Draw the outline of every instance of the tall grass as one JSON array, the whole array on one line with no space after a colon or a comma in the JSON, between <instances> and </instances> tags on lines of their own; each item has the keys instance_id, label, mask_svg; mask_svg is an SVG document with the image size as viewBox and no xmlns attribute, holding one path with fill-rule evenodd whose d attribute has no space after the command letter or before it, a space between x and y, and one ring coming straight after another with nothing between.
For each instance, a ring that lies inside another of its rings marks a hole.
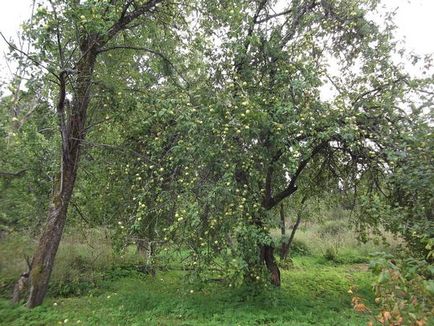
<instances>
[{"instance_id":1,"label":"tall grass","mask_svg":"<svg viewBox=\"0 0 434 326\"><path fill-rule=\"evenodd\" d=\"M51 296L63 296L80 295L100 286L101 282L109 277L116 268L144 264L143 257L138 256L133 245L121 255L114 252L110 238L110 232L103 228L90 228L82 230L74 229L67 230L62 240L56 260L49 291ZM357 234L350 228L348 218L344 212L339 212L324 222L315 221L303 222L295 236L293 249L290 255L308 255L336 263L363 263L368 262L370 253L381 251L392 252L400 242L390 235L386 234L389 245L380 241L372 240L366 243L362 243L357 240ZM10 234L0 241L0 296L9 297L15 281L22 272L26 270L25 256L30 256L38 241L22 234ZM177 261L171 253L166 252L172 268ZM272 233L277 243L280 238L280 231L276 229Z\"/></svg>"},{"instance_id":2,"label":"tall grass","mask_svg":"<svg viewBox=\"0 0 434 326\"><path fill-rule=\"evenodd\" d=\"M136 254L134 249L125 251L122 255L113 252L109 231L102 229L90 228L85 230L71 230L64 235L57 254L49 289L50 295L79 295L91 288L95 287L97 283L105 278L108 272L117 266L131 265L140 263L142 259ZM0 241L0 296L8 297L18 276L27 269L25 257L30 257L38 241L26 235L13 233L8 235Z\"/></svg>"},{"instance_id":3,"label":"tall grass","mask_svg":"<svg viewBox=\"0 0 434 326\"><path fill-rule=\"evenodd\" d=\"M364 243L358 240L358 234L352 227L350 220L349 212L343 209L333 209L323 212L323 219L315 218L311 218L306 221L302 221L295 235L293 243L292 255L305 254L322 257L328 260L338 263L363 263L369 261L371 253L380 251L393 252L403 244L403 240L398 238L387 232L383 232L381 239L378 235L370 234L370 240ZM275 229L271 233L277 244L281 237L279 229Z\"/></svg>"}]
</instances>

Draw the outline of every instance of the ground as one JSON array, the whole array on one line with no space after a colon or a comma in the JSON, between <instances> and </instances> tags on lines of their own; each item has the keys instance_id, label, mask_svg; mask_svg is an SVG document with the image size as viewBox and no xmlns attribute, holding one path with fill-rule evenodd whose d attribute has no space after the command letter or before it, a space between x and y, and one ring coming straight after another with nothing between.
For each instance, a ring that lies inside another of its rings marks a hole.
<instances>
[{"instance_id":1,"label":"ground","mask_svg":"<svg viewBox=\"0 0 434 326\"><path fill-rule=\"evenodd\" d=\"M183 272L179 271L160 272L154 277L134 272L121 273L88 293L79 297L49 297L42 306L32 310L12 306L4 297L0 302L0 325L47 325L70 324L95 325L298 325L366 325L373 314L355 312L350 300L355 296L360 297L368 308L376 310L371 286L372 276L366 269L366 264L333 264L322 257L308 256L295 257L293 265L282 272L282 287L278 289L271 289L265 293L258 295L246 289L234 289L219 283L210 283L200 287L185 281Z\"/></svg>"}]
</instances>

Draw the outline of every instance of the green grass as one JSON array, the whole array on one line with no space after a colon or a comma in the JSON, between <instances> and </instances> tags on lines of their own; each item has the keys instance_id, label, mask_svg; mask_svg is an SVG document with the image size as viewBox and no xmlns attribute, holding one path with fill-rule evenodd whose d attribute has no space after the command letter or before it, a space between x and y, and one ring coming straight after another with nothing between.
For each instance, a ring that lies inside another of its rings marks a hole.
<instances>
[{"instance_id":1,"label":"green grass","mask_svg":"<svg viewBox=\"0 0 434 326\"><path fill-rule=\"evenodd\" d=\"M97 291L93 290L81 297L65 298L48 298L42 306L31 310L10 305L6 299L0 299L0 325L56 325L64 323L90 325L298 325L366 325L369 316L355 312L351 305L351 295L347 292L350 287L356 287L356 294L363 298L369 307L374 307L371 286L371 275L363 265L344 264L336 266L327 262L320 256L296 257L292 267L282 273L282 287L278 289L270 289L259 295L245 288L237 289L230 288L218 283L210 283L201 288L186 282L182 272L171 271L159 273L154 277L132 272L123 277L114 278L104 283Z\"/></svg>"},{"instance_id":2,"label":"green grass","mask_svg":"<svg viewBox=\"0 0 434 326\"><path fill-rule=\"evenodd\" d=\"M10 304L8 300L12 284L25 266L23 256L31 253L34 242L19 234L11 235L0 243L0 325L52 325L65 324L100 325L323 325L366 325L376 311L372 288L373 276L367 269L368 252L382 250L381 245L370 243L362 245L355 240L353 232L341 226L313 224L308 227L302 227L295 237L303 250L295 254L291 263L282 264L290 267L282 272L282 288L268 288L259 294L250 288L232 288L222 283L211 282L206 284L189 283L180 263L182 254L170 251L161 256L157 265L165 270L157 273L156 277L147 276L137 271L135 266L144 260L137 256L133 246L122 255L113 253L111 242L104 229L91 229L79 232L72 230L64 236L56 261L48 296L43 305L32 310ZM361 314L354 311L351 304L352 295L360 296L373 313ZM337 248L336 257L329 259L325 253L327 248ZM354 294L347 293L352 287ZM275 236L280 237L277 230Z\"/></svg>"},{"instance_id":3,"label":"green grass","mask_svg":"<svg viewBox=\"0 0 434 326\"><path fill-rule=\"evenodd\" d=\"M49 295L62 296L78 295L85 292L86 288L96 286L104 277L108 270L116 266L120 266L138 264L144 260L136 255L134 250L127 252L122 255L116 254L113 251L111 242L103 229L89 229L80 231L74 230L64 234L57 254L54 269L50 281ZM24 234L9 234L6 239L0 241L0 297L5 297L9 295L19 275L27 269L24 256L31 256L37 241Z\"/></svg>"}]
</instances>

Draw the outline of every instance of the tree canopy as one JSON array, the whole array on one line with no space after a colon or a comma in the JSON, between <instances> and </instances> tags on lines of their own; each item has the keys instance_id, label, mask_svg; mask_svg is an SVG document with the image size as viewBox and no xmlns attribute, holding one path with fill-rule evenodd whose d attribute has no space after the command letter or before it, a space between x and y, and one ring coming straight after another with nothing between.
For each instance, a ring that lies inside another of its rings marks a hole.
<instances>
[{"instance_id":1,"label":"tree canopy","mask_svg":"<svg viewBox=\"0 0 434 326\"><path fill-rule=\"evenodd\" d=\"M275 244L269 231L279 225L279 208L283 205L294 211L313 198L346 195L356 213L355 223L361 231L368 227L382 227L405 235L411 244L431 250L433 243L432 103L433 89L432 77L414 78L396 58L407 54L397 47L391 14L379 25L372 17L379 7L379 0L208 1L135 0L37 1L35 13L23 29L23 38L30 43L30 52L10 43L12 56L24 67L0 104L2 168L1 178L2 196L0 223L8 228L41 227L45 210L50 212L33 259L30 277L32 284L28 305L32 307L42 302L68 212L70 223L110 227L119 249L133 241L149 248L150 254L175 246L188 251L187 263L200 277L216 271L230 284L255 283L280 285L280 273L274 257ZM425 59L425 71L431 71L430 61Z\"/></svg>"}]
</instances>

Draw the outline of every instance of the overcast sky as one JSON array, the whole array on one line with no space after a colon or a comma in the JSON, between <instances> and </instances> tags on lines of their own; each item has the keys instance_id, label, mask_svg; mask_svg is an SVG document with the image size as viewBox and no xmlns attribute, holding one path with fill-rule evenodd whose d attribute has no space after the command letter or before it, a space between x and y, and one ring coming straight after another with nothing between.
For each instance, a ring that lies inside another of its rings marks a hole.
<instances>
[{"instance_id":1,"label":"overcast sky","mask_svg":"<svg viewBox=\"0 0 434 326\"><path fill-rule=\"evenodd\" d=\"M418 54L425 54L434 53L434 42L433 38L434 28L434 20L432 17L434 13L434 0L383 0L383 3L390 9L398 8L397 15L395 20L398 26L397 38L405 40L407 49L415 52ZM0 31L8 38L16 36L21 22L29 18L31 10L32 0L0 0ZM5 61L3 53L8 50L3 40L0 40L0 66L1 80L5 80L9 76Z\"/></svg>"}]
</instances>

